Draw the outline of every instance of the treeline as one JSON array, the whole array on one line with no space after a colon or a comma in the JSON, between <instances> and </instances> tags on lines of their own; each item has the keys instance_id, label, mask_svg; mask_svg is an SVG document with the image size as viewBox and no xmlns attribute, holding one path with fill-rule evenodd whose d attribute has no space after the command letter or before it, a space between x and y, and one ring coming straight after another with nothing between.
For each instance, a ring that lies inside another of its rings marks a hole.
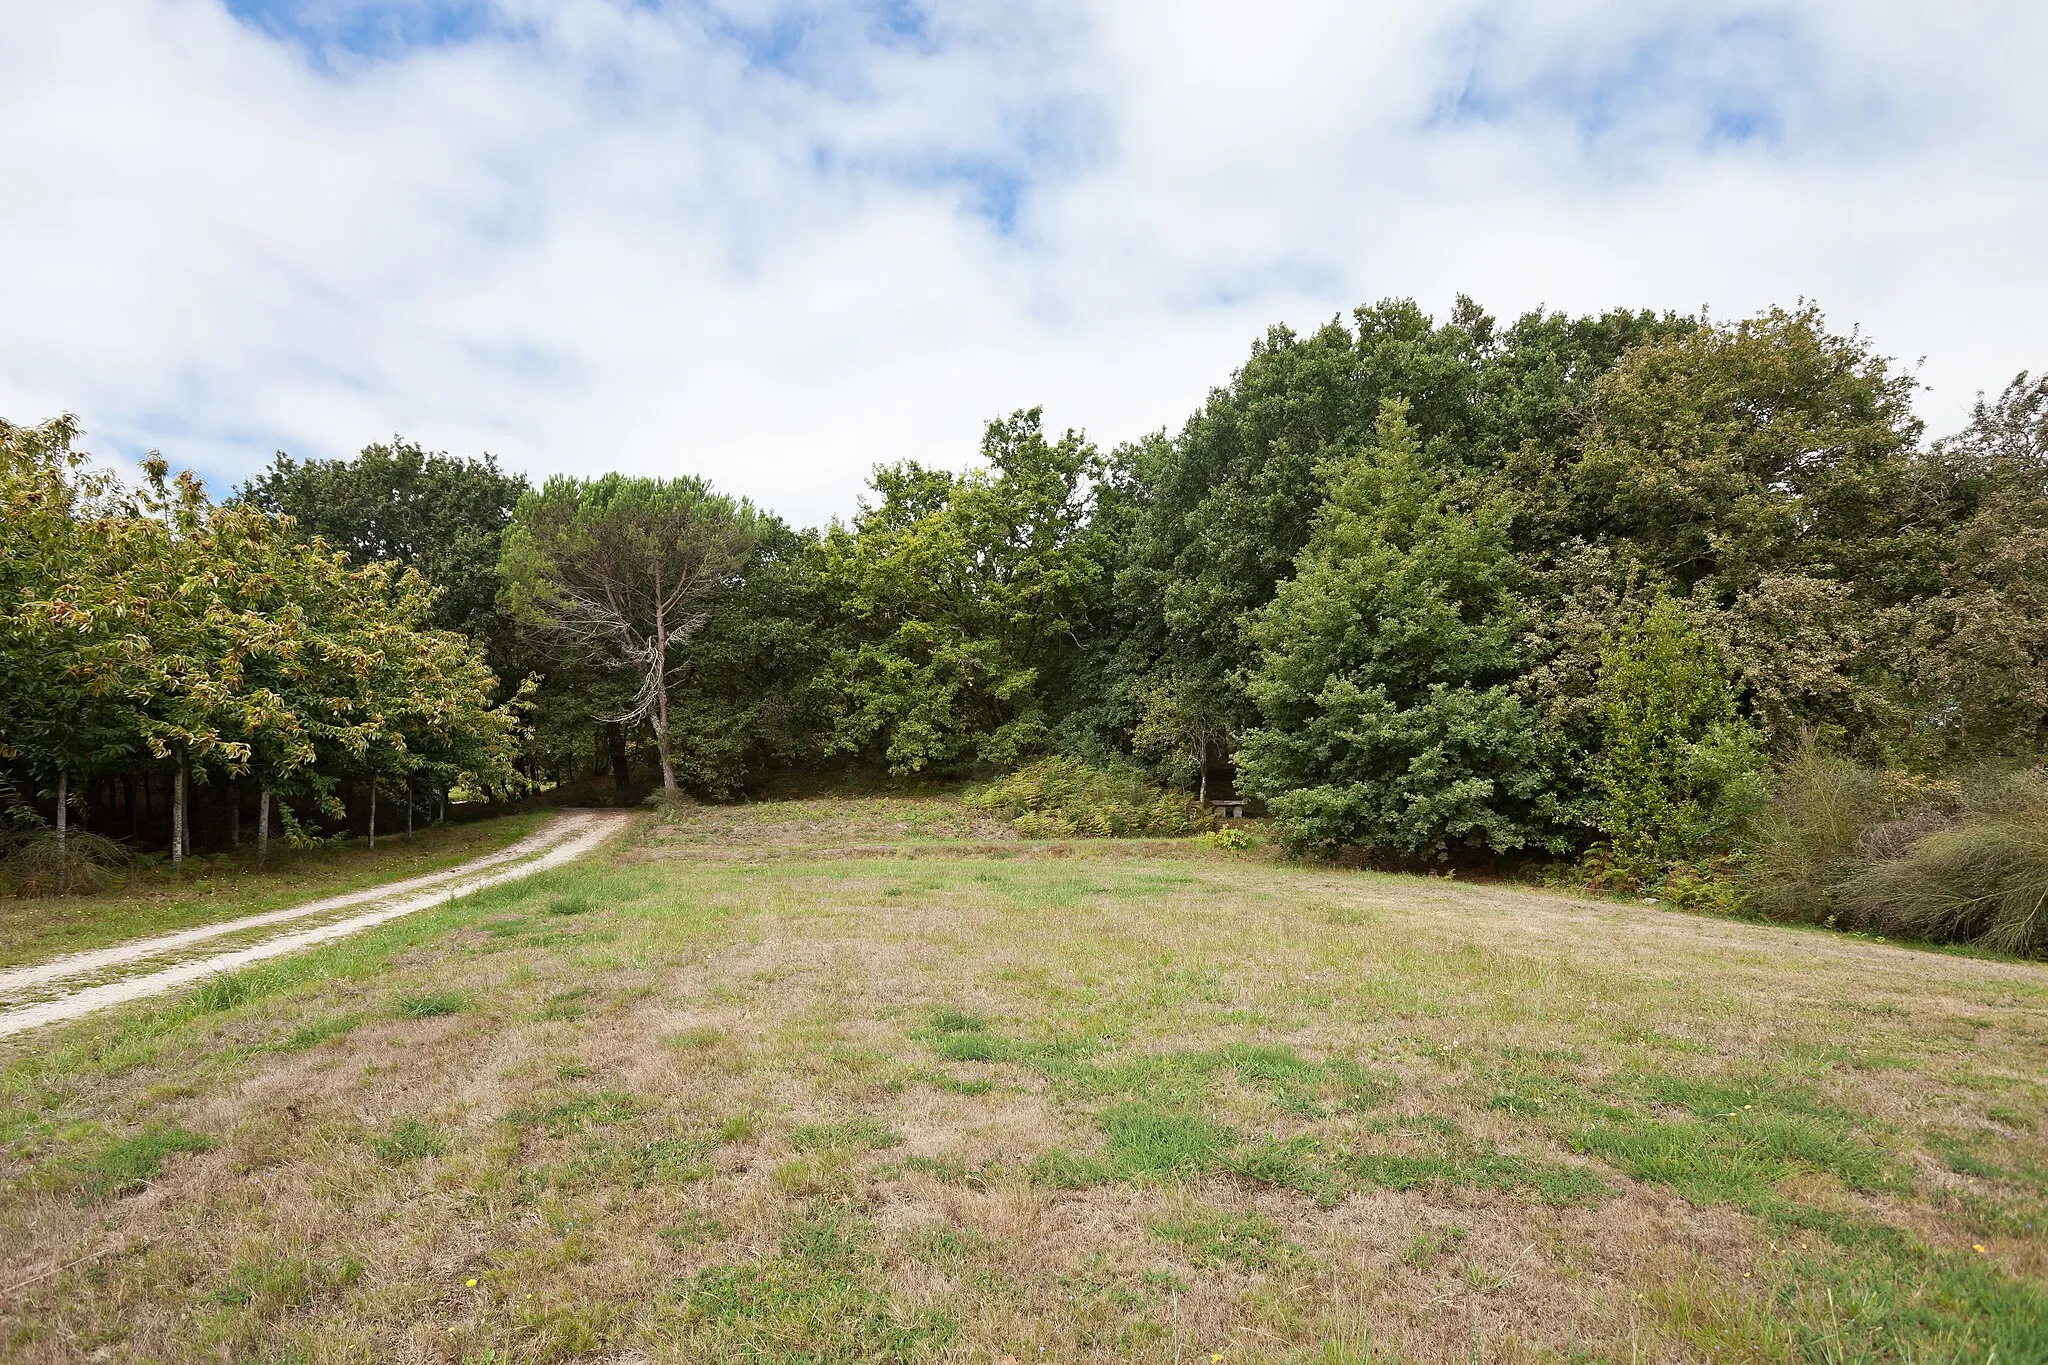
<instances>
[{"instance_id":1,"label":"treeline","mask_svg":"<svg viewBox=\"0 0 2048 1365\"><path fill-rule=\"evenodd\" d=\"M87 465L68 417L29 428L0 423L0 798L7 872L29 888L94 878L122 859L125 849L163 847L174 865L194 849L194 807L210 817L209 844L240 844L245 812L254 846L265 850L274 828L296 843L349 819L347 798L356 795L373 823L380 791L405 829L423 802L439 813L453 784L511 780L520 731L475 640L460 631L430 628L437 594L418 571L387 561L357 562L251 504L214 504L197 481L151 456L140 488L125 488Z\"/></svg>"},{"instance_id":2,"label":"treeline","mask_svg":"<svg viewBox=\"0 0 2048 1365\"><path fill-rule=\"evenodd\" d=\"M475 715L517 714L521 781L571 780L596 770L725 799L793 774L852 767L947 777L1008 770L1053 755L1205 795L1234 791L1263 804L1294 851L1393 864L1552 862L1580 877L1713 899L1743 897L1742 871L1783 854L1823 764L1845 764L1894 797L1865 800L1834 834L1835 863L1789 915L1846 915L1843 887L1883 863L1864 833L1905 824L1948 835L1991 808L1957 793L1998 788L1998 820L2025 825L2048 714L2048 381L2020 377L1958 433L1930 442L1912 412L1913 379L1807 307L1725 324L1663 313L1529 314L1504 326L1464 299L1446 321L1390 301L1304 336L1276 327L1184 426L1106 453L1028 410L989 424L978 465L962 475L904 462L880 468L852 520L805 532L690 479L523 480L397 442L343 462L279 460L224 509L368 563L402 564L439 592L410 609L469 642L497 679ZM47 760L11 759L48 792Z\"/></svg>"}]
</instances>

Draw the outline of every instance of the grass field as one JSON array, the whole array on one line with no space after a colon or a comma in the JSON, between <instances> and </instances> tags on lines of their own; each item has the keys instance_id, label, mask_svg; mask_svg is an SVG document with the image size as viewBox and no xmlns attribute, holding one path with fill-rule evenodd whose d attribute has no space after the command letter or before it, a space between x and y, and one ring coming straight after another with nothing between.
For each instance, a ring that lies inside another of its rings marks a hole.
<instances>
[{"instance_id":1,"label":"grass field","mask_svg":"<svg viewBox=\"0 0 2048 1365\"><path fill-rule=\"evenodd\" d=\"M160 867L135 881L97 894L0 901L0 969L53 956L274 910L310 900L433 872L497 850L534 831L545 817L541 812L524 812L472 823L422 827L412 839L387 834L373 852L361 838L342 845L299 850L273 847L267 868L257 871L253 846L234 854L192 859L182 877Z\"/></svg>"},{"instance_id":2,"label":"grass field","mask_svg":"<svg viewBox=\"0 0 2048 1365\"><path fill-rule=\"evenodd\" d=\"M941 800L868 800L704 809L622 840L598 856L207 987L175 1005L108 1014L12 1042L0 1054L0 1356L9 1360L440 1361L1619 1361L2048 1361L2048 969L1501 888L1282 865L1202 843L1025 845Z\"/></svg>"}]
</instances>

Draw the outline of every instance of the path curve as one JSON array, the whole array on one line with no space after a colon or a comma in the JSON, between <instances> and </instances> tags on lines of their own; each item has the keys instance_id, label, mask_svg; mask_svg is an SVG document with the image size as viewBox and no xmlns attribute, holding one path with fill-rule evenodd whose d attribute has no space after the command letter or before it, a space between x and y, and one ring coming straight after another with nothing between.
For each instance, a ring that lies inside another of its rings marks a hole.
<instances>
[{"instance_id":1,"label":"path curve","mask_svg":"<svg viewBox=\"0 0 2048 1365\"><path fill-rule=\"evenodd\" d=\"M623 813L591 811L564 816L513 846L442 872L290 908L59 959L0 975L0 987L16 988L85 974L155 955L209 937L298 918L367 901L379 902L374 909L234 950L212 954L114 982L84 987L51 999L0 1011L0 1038L122 1003L164 993L205 977L335 940L476 891L515 880L570 862L602 844L623 828L630 817ZM527 860L480 877L473 873L524 856Z\"/></svg>"}]
</instances>

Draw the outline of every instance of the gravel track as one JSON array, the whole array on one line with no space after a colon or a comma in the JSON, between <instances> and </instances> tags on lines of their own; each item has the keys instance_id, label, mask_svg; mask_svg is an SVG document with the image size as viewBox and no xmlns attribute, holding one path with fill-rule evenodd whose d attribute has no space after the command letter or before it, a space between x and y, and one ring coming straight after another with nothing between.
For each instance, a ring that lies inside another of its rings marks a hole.
<instances>
[{"instance_id":1,"label":"gravel track","mask_svg":"<svg viewBox=\"0 0 2048 1365\"><path fill-rule=\"evenodd\" d=\"M114 981L80 985L45 999L0 1010L0 1038L132 1000L160 994L209 976L341 938L464 895L570 862L597 847L625 826L628 815L595 811L567 813L515 845L444 871L288 908L92 951L66 955L41 964L0 973L0 998L100 973L178 951L209 938L302 919L365 903L373 907L363 912L271 938L236 950L206 954Z\"/></svg>"}]
</instances>

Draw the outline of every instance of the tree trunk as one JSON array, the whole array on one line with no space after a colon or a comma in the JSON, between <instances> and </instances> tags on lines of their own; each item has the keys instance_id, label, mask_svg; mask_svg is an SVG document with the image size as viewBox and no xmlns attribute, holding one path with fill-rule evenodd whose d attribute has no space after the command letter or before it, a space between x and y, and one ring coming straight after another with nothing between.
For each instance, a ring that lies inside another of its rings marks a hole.
<instances>
[{"instance_id":1,"label":"tree trunk","mask_svg":"<svg viewBox=\"0 0 2048 1365\"><path fill-rule=\"evenodd\" d=\"M68 793L69 789L68 772L60 769L56 789L57 804L55 830L57 856L55 874L55 891L60 897L66 893L68 881L66 855Z\"/></svg>"},{"instance_id":2,"label":"tree trunk","mask_svg":"<svg viewBox=\"0 0 2048 1365\"><path fill-rule=\"evenodd\" d=\"M368 826L368 847L371 852L375 849L377 809L377 784L373 779L370 784L369 795Z\"/></svg>"},{"instance_id":3,"label":"tree trunk","mask_svg":"<svg viewBox=\"0 0 2048 1365\"><path fill-rule=\"evenodd\" d=\"M624 794L631 786L631 774L625 726L613 722L607 726L610 763L616 792Z\"/></svg>"},{"instance_id":4,"label":"tree trunk","mask_svg":"<svg viewBox=\"0 0 2048 1365\"><path fill-rule=\"evenodd\" d=\"M266 861L269 836L271 794L267 787L259 789L257 851L258 866L262 867Z\"/></svg>"},{"instance_id":5,"label":"tree trunk","mask_svg":"<svg viewBox=\"0 0 2048 1365\"><path fill-rule=\"evenodd\" d=\"M140 814L137 802L136 780L134 774L124 774L124 792L130 826L130 841L139 839Z\"/></svg>"},{"instance_id":6,"label":"tree trunk","mask_svg":"<svg viewBox=\"0 0 2048 1365\"><path fill-rule=\"evenodd\" d=\"M654 720L656 728L656 740L664 789L674 791L677 787L669 742L669 710L666 683L666 650L669 636L666 624L662 577L657 565L654 577L655 624L652 655L650 662L655 688Z\"/></svg>"},{"instance_id":7,"label":"tree trunk","mask_svg":"<svg viewBox=\"0 0 2048 1365\"><path fill-rule=\"evenodd\" d=\"M1198 760L1199 784L1198 800L1206 810L1207 771L1206 750Z\"/></svg>"},{"instance_id":8,"label":"tree trunk","mask_svg":"<svg viewBox=\"0 0 2048 1365\"><path fill-rule=\"evenodd\" d=\"M412 779L408 778L406 785L406 838L408 842L412 841L414 833L414 785Z\"/></svg>"},{"instance_id":9,"label":"tree trunk","mask_svg":"<svg viewBox=\"0 0 2048 1365\"><path fill-rule=\"evenodd\" d=\"M231 782L227 788L230 843L231 849L238 851L241 837L240 792L239 785Z\"/></svg>"},{"instance_id":10,"label":"tree trunk","mask_svg":"<svg viewBox=\"0 0 2048 1365\"><path fill-rule=\"evenodd\" d=\"M654 722L656 729L655 735L659 768L664 788L673 792L678 787L670 754L666 728L666 719L664 715L660 720Z\"/></svg>"},{"instance_id":11,"label":"tree trunk","mask_svg":"<svg viewBox=\"0 0 2048 1365\"><path fill-rule=\"evenodd\" d=\"M172 827L171 853L174 872L181 871L187 843L187 824L189 817L187 797L189 783L188 762L181 754L175 771L171 815Z\"/></svg>"}]
</instances>

